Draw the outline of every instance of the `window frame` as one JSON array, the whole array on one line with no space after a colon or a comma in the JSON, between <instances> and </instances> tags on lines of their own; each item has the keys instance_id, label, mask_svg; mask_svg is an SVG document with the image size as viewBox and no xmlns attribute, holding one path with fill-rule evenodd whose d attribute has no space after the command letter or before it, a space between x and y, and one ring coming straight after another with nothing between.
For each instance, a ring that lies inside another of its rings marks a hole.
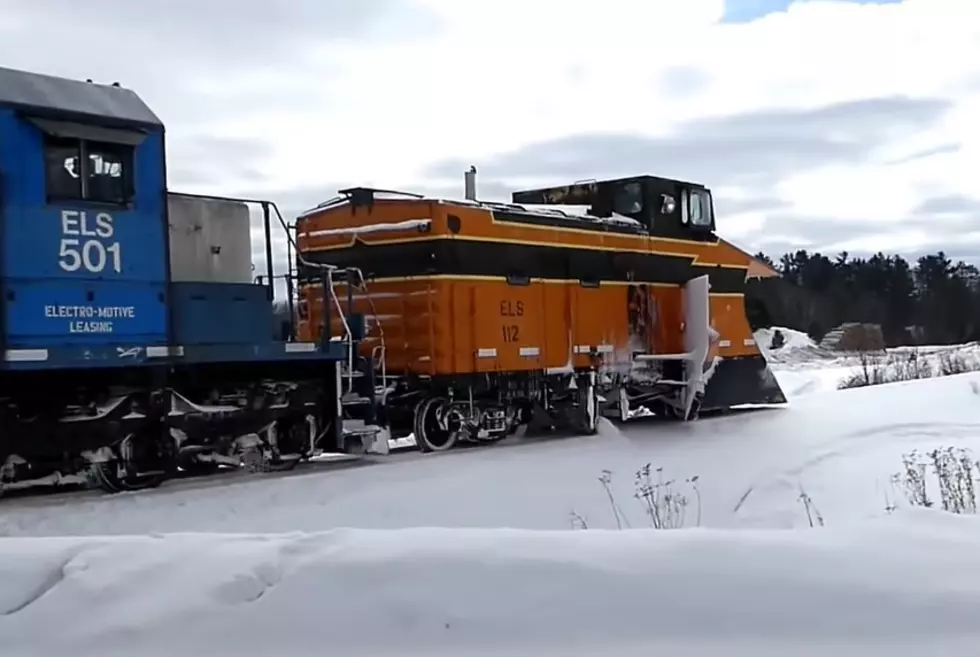
<instances>
[{"instance_id":1,"label":"window frame","mask_svg":"<svg viewBox=\"0 0 980 657\"><path fill-rule=\"evenodd\" d=\"M695 221L693 216L689 216L689 224L696 229L705 230L712 230L714 222L712 202L710 193L706 190L702 189L691 189L690 194L691 200L689 201L688 208L689 212L694 208L693 198L697 197L697 205L700 210L700 221Z\"/></svg>"},{"instance_id":2,"label":"window frame","mask_svg":"<svg viewBox=\"0 0 980 657\"><path fill-rule=\"evenodd\" d=\"M46 133L43 137L44 178L45 198L48 204L69 202L103 206L122 207L130 206L135 196L134 171L136 156L136 145L64 135L57 135ZM90 156L94 153L108 155L114 155L113 162L119 162L121 166L120 179L120 195L116 198L91 197L89 183L94 162ZM53 191L52 170L49 155L53 149L66 150L73 146L79 165L77 194L65 194Z\"/></svg>"}]
</instances>

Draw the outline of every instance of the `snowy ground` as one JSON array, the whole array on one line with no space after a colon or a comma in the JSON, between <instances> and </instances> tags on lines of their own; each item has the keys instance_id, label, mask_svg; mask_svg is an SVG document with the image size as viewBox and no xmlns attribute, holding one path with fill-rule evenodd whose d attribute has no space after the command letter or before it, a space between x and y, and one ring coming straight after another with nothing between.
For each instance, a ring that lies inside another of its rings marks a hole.
<instances>
[{"instance_id":1,"label":"snowy ground","mask_svg":"<svg viewBox=\"0 0 980 657\"><path fill-rule=\"evenodd\" d=\"M844 391L835 388L856 364L799 346L770 355L790 403L787 408L735 414L684 425L638 423L619 430L606 423L599 436L407 458L387 463L202 489L183 487L113 496L0 501L0 575L0 642L6 655L162 655L207 653L212 655L429 654L622 654L639 649L666 649L666 654L707 655L911 654L924 650L974 648L980 635L980 519L911 509L891 480L908 452L956 445L980 452L980 373ZM620 531L598 476L611 470L614 501L631 527L650 526L633 494L634 472L647 463L660 468L688 498L684 532ZM586 520L591 531L540 532L569 529L571 511ZM812 500L809 517L800 492ZM684 480L698 477L696 493Z\"/></svg>"}]
</instances>

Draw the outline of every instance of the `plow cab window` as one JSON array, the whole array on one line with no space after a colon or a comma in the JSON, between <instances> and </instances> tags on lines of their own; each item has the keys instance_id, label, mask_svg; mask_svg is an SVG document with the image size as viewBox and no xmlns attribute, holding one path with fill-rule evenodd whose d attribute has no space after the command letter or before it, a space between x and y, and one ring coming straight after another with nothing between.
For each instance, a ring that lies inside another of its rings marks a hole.
<instances>
[{"instance_id":1,"label":"plow cab window","mask_svg":"<svg viewBox=\"0 0 980 657\"><path fill-rule=\"evenodd\" d=\"M627 181L625 182L606 182L598 186L590 208L590 214L606 218L616 215L628 217L642 222L643 214L645 210L643 184L638 181Z\"/></svg>"},{"instance_id":2,"label":"plow cab window","mask_svg":"<svg viewBox=\"0 0 980 657\"><path fill-rule=\"evenodd\" d=\"M710 195L707 191L699 190L692 190L690 194L689 216L689 220L692 226L700 228L710 228L712 223L712 211Z\"/></svg>"},{"instance_id":3,"label":"plow cab window","mask_svg":"<svg viewBox=\"0 0 980 657\"><path fill-rule=\"evenodd\" d=\"M638 182L629 182L616 186L613 191L613 206L612 210L617 214L633 217L640 215L643 211L644 206L643 201L643 190L642 185Z\"/></svg>"},{"instance_id":4,"label":"plow cab window","mask_svg":"<svg viewBox=\"0 0 980 657\"><path fill-rule=\"evenodd\" d=\"M709 191L702 189L682 190L681 199L681 221L691 229L700 232L708 232L714 230L713 205Z\"/></svg>"}]
</instances>

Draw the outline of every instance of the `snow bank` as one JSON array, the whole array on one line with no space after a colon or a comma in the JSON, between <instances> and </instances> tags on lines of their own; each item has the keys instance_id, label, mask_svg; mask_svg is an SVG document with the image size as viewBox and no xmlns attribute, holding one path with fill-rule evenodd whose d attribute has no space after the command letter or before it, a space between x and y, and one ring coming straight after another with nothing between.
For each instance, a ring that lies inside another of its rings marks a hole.
<instances>
[{"instance_id":1,"label":"snow bank","mask_svg":"<svg viewBox=\"0 0 980 657\"><path fill-rule=\"evenodd\" d=\"M980 371L980 346L976 342L958 345L938 346L905 346L889 348L883 353L874 353L863 356L855 352L841 352L823 349L818 346L810 348L799 344L788 352L784 349L766 352L766 356L784 392L791 398L806 394L836 390L840 384L856 375L864 377L865 368L869 368L874 377L879 377L887 382L907 380L911 378L939 377L959 372Z\"/></svg>"},{"instance_id":2,"label":"snow bank","mask_svg":"<svg viewBox=\"0 0 980 657\"><path fill-rule=\"evenodd\" d=\"M755 332L754 336L758 345L763 349L770 352L777 352L785 353L801 349L814 349L818 345L804 332L784 327L770 327L760 329ZM784 341L783 345L775 349L771 347L773 339L777 331L783 334Z\"/></svg>"},{"instance_id":3,"label":"snow bank","mask_svg":"<svg viewBox=\"0 0 980 657\"><path fill-rule=\"evenodd\" d=\"M754 334L755 342L770 363L791 364L803 364L835 357L835 353L822 349L804 332L784 327L770 327L757 330ZM783 337L783 344L778 347L772 348L773 340L778 331Z\"/></svg>"},{"instance_id":4,"label":"snow bank","mask_svg":"<svg viewBox=\"0 0 980 657\"><path fill-rule=\"evenodd\" d=\"M267 535L176 535L90 539L6 539L0 546L0 644L8 656L71 654L75 657L171 657L179 654L220 656L423 655L601 655L670 654L766 655L859 654L913 655L927 645L930 651L958 649L980 640L980 527L977 519L924 513L901 520L894 517L857 531L563 531L414 529L390 531L338 530L315 534Z\"/></svg>"}]
</instances>

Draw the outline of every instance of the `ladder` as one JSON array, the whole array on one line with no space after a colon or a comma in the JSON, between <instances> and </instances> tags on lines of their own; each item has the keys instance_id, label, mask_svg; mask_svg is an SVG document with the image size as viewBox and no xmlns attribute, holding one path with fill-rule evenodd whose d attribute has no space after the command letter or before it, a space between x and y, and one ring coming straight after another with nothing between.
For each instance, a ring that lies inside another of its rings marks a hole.
<instances>
[{"instance_id":1,"label":"ladder","mask_svg":"<svg viewBox=\"0 0 980 657\"><path fill-rule=\"evenodd\" d=\"M383 407L389 384L385 360L385 346L383 329L378 323L378 342L367 356L361 354L361 345L368 337L367 314L354 312L355 291L363 293L372 309L373 317L377 314L362 272L356 268L342 269L328 269L324 281L324 308L332 307L340 320L343 332L340 338L345 344L346 357L341 364L339 386L341 410L343 421L342 450L355 452L364 450L369 444L373 453L388 454L388 433L384 426ZM335 339L331 334L329 313L325 312L323 336ZM335 293L338 282L346 284L346 303Z\"/></svg>"},{"instance_id":2,"label":"ladder","mask_svg":"<svg viewBox=\"0 0 980 657\"><path fill-rule=\"evenodd\" d=\"M383 416L389 381L386 364L386 353L383 329L378 322L378 344L373 347L369 356L361 355L361 345L368 337L367 315L354 311L354 292L359 291L365 295L374 317L378 315L362 271L356 267L342 268L327 265L317 267L321 275L324 316L320 334L322 342L342 341L345 348L345 357L340 367L337 383L342 423L338 448L345 452L359 452L371 444L374 452L386 454L388 449L388 434ZM297 303L294 285L299 279L299 265L306 264L298 250L296 224L288 225L280 218L287 233L287 287L291 324L294 328ZM341 336L333 335L331 314L337 315L341 325ZM339 298L336 291L336 284L346 284L346 304Z\"/></svg>"}]
</instances>

